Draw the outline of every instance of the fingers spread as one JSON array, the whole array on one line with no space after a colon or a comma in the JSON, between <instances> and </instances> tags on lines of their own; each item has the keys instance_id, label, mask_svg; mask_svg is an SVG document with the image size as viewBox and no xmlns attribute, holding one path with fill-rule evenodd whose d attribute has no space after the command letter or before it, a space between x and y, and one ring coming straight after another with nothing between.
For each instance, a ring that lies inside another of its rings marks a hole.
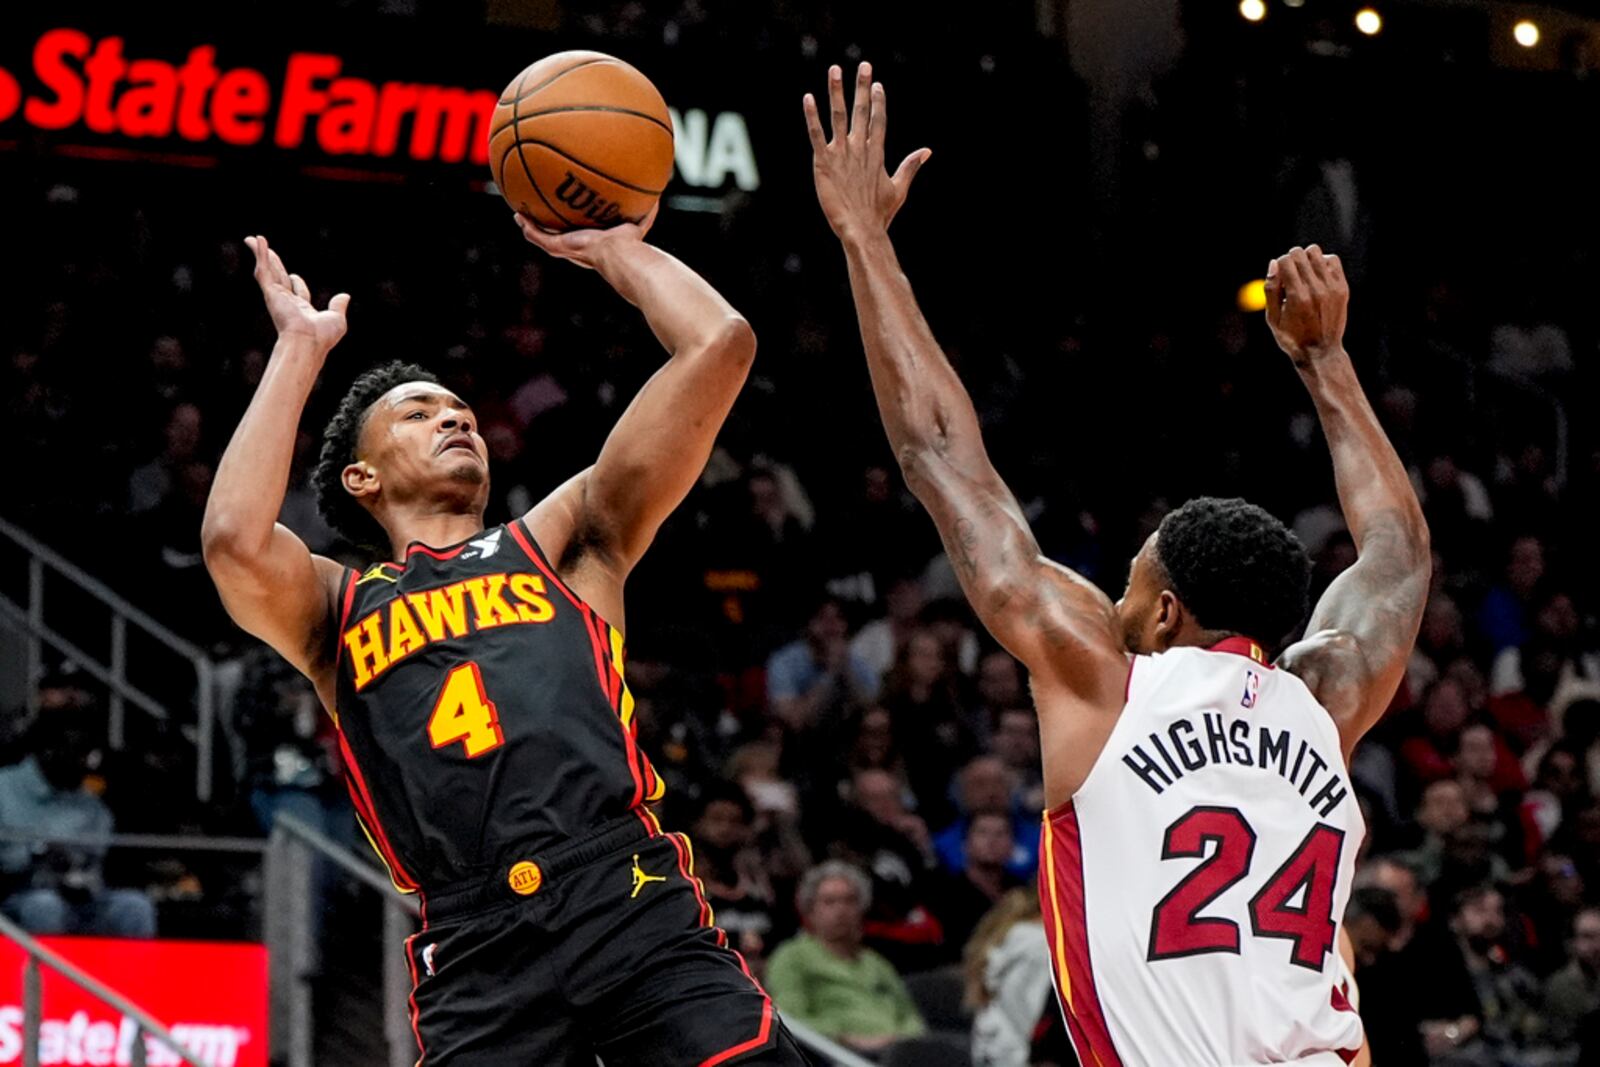
<instances>
[{"instance_id":1,"label":"fingers spread","mask_svg":"<svg viewBox=\"0 0 1600 1067\"><path fill-rule=\"evenodd\" d=\"M845 138L848 132L848 126L841 67L834 65L829 69L829 90L831 110L831 134L835 141Z\"/></svg>"},{"instance_id":2,"label":"fingers spread","mask_svg":"<svg viewBox=\"0 0 1600 1067\"><path fill-rule=\"evenodd\" d=\"M858 73L854 92L853 109L850 131L850 139L858 142L867 136L872 95L871 90L871 65L863 61L858 67Z\"/></svg>"},{"instance_id":3,"label":"fingers spread","mask_svg":"<svg viewBox=\"0 0 1600 1067\"><path fill-rule=\"evenodd\" d=\"M879 160L883 159L887 124L885 92L883 84L874 82L871 87L871 110L867 138L875 158Z\"/></svg>"},{"instance_id":4,"label":"fingers spread","mask_svg":"<svg viewBox=\"0 0 1600 1067\"><path fill-rule=\"evenodd\" d=\"M821 154L827 147L827 140L822 128L819 114L814 96L808 93L803 97L803 107L808 133L814 153Z\"/></svg>"}]
</instances>

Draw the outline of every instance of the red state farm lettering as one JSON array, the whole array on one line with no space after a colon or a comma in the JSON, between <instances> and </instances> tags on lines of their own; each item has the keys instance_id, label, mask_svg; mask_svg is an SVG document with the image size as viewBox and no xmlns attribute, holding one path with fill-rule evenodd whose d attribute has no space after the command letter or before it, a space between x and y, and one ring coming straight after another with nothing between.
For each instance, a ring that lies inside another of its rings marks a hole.
<instances>
[{"instance_id":1,"label":"red state farm lettering","mask_svg":"<svg viewBox=\"0 0 1600 1067\"><path fill-rule=\"evenodd\" d=\"M124 59L122 37L106 37L95 43L81 31L62 28L41 34L34 51L34 71L49 95L27 99L23 116L34 126L49 130L64 129L81 122L93 132L134 137L168 137L174 133L190 141L202 142L214 136L233 144L252 144L263 136L265 117L271 106L271 90L264 74L244 67L221 74L214 63L215 49L209 45L194 48L180 67L157 59Z\"/></svg>"},{"instance_id":2,"label":"red state farm lettering","mask_svg":"<svg viewBox=\"0 0 1600 1067\"><path fill-rule=\"evenodd\" d=\"M124 37L112 36L96 39L77 29L59 28L42 33L34 46L33 69L43 91L23 101L16 81L0 71L0 121L20 104L26 121L43 130L63 130L80 124L94 133L139 138L179 137L196 143L215 139L234 145L255 145L270 134L276 146L293 149L310 144L326 154L389 157L402 153L416 160L486 163L488 134L498 96L491 91L393 81L380 83L345 74L341 56L319 53L293 53L288 57L276 117L272 86L265 74L249 67L220 69L212 44L193 47L182 64L126 55Z\"/></svg>"},{"instance_id":3,"label":"red state farm lettering","mask_svg":"<svg viewBox=\"0 0 1600 1067\"><path fill-rule=\"evenodd\" d=\"M412 158L459 162L470 154L473 163L487 163L488 131L497 99L493 92L391 82L376 86L366 80L342 75L343 61L335 55L299 52L290 57L273 141L282 148L298 148L306 141L308 127L313 125L317 146L331 154L391 155L399 149L401 123L409 116L412 132L407 152Z\"/></svg>"},{"instance_id":4,"label":"red state farm lettering","mask_svg":"<svg viewBox=\"0 0 1600 1067\"><path fill-rule=\"evenodd\" d=\"M543 576L525 573L501 573L471 578L424 591L398 596L349 626L342 635L343 653L351 664L356 689L360 691L403 658L434 643L501 626L546 623L556 616Z\"/></svg>"}]
</instances>

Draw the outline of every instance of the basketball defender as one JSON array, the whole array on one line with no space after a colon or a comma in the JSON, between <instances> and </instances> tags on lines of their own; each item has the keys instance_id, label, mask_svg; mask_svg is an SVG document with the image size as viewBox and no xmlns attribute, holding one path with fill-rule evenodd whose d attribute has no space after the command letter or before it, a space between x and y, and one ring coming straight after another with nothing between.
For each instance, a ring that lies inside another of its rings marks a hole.
<instances>
[{"instance_id":1,"label":"basketball defender","mask_svg":"<svg viewBox=\"0 0 1600 1067\"><path fill-rule=\"evenodd\" d=\"M762 989L712 921L684 836L663 833L649 806L663 788L639 746L623 669L624 581L663 521L696 481L755 354L751 328L703 278L643 240L649 222L552 236L519 219L526 238L549 253L595 270L643 313L670 356L617 421L598 458L523 516L488 530L482 521L489 488L486 450L470 408L420 367L393 362L357 377L326 430L316 481L323 512L352 541L377 545L379 562L360 573L314 554L277 522L302 409L328 353L346 332L346 294L317 311L307 286L260 237L250 238L258 282L279 335L263 379L220 464L202 530L206 561L231 617L302 670L336 721L354 808L399 889L420 894L425 929L406 945L415 984L411 1015L424 1067L464 1064L626 1065L805 1063Z\"/></svg>"},{"instance_id":2,"label":"basketball defender","mask_svg":"<svg viewBox=\"0 0 1600 1067\"><path fill-rule=\"evenodd\" d=\"M1338 258L1300 247L1273 262L1268 281L1268 324L1312 395L1330 446L1343 510L1360 555L1311 612L1307 636L1274 662L1268 653L1305 619L1310 566L1302 547L1277 520L1241 500L1197 499L1169 514L1133 560L1126 592L1115 604L1084 578L1043 557L1020 508L986 456L973 405L924 321L886 233L928 151L911 154L891 177L884 168L885 93L862 64L849 119L841 70L830 70L831 140L825 137L814 98L805 98L819 201L843 247L879 411L908 483L933 516L971 604L991 633L1028 668L1040 718L1047 801L1040 880L1059 998L1081 1061L1099 1067L1351 1063L1363 1047L1363 1027L1344 995L1336 947L1363 825L1346 766L1357 740L1379 719L1397 686L1419 626L1431 569L1428 532L1402 464L1378 424L1342 346L1348 291Z\"/></svg>"}]
</instances>

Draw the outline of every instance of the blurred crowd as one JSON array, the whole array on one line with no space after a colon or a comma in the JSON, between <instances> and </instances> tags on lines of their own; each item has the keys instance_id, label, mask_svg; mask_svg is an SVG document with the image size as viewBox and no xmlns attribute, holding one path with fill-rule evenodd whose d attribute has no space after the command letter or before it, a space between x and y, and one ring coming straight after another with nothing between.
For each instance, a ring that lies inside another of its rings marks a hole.
<instances>
[{"instance_id":1,"label":"blurred crowd","mask_svg":"<svg viewBox=\"0 0 1600 1067\"><path fill-rule=\"evenodd\" d=\"M0 907L35 931L255 937L248 875L198 856L107 853L104 839L115 830L260 835L285 811L355 847L356 834L327 717L301 677L226 621L199 556L200 518L219 454L262 374L272 338L238 233L264 231L317 292L352 291L351 325L307 411L283 519L316 550L358 562L319 519L305 479L323 422L347 382L368 364L397 355L427 364L473 404L494 461L491 524L522 512L594 456L607 430L661 354L641 321L591 275L535 258L495 206L449 191L303 184L288 204L258 175L214 218L193 212L200 177L129 166L59 163L48 174L0 174L7 233L24 254L5 258L0 402L14 457L0 511L219 659L223 696L213 801L194 800L194 725L129 711L126 745L108 745L106 691L70 662L51 657L36 716L8 714L0 736ZM821 235L771 227L757 240L720 220L666 216L656 237L727 290L759 332L758 366L703 477L630 582L629 672L643 744L668 784L663 821L689 832L717 920L764 978L782 1010L841 1042L889 1059L911 1039L967 1050L982 1065L1073 1063L1053 1002L1034 882L1042 796L1038 726L1021 669L974 624L927 519L906 492L876 427L840 266ZM1369 825L1347 923L1358 957L1363 1013L1379 1064L1543 1065L1600 1058L1600 581L1590 508L1600 489L1600 435L1584 415L1595 395L1594 316L1536 277L1490 297L1470 266L1443 262L1385 277L1379 244L1357 274L1350 344L1376 407L1410 469L1434 534L1435 582L1411 668L1388 716L1357 751L1352 771ZM1117 595L1132 551L1170 506L1198 493L1247 495L1288 520L1316 562L1316 593L1354 560L1313 413L1260 325L1225 301L1179 300L1165 313L1072 295L1023 315L970 302L972 279L954 258L912 268L930 316L975 395L992 449L1049 553ZM1309 160L1297 224L1355 228L1350 163ZM181 713L193 705L189 681L135 662L134 678ZM617 34L643 5L609 5ZM684 25L705 24L700 4L684 4Z\"/></svg>"}]
</instances>

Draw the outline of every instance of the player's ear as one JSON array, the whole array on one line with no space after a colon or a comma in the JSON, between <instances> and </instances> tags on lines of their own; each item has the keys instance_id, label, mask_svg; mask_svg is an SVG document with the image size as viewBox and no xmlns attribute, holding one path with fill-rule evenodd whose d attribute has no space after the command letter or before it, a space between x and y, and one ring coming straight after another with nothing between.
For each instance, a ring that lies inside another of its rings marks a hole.
<instances>
[{"instance_id":1,"label":"player's ear","mask_svg":"<svg viewBox=\"0 0 1600 1067\"><path fill-rule=\"evenodd\" d=\"M1172 591L1163 589L1158 597L1154 626L1155 645L1162 650L1172 646L1183 624L1184 612L1182 603Z\"/></svg>"},{"instance_id":2,"label":"player's ear","mask_svg":"<svg viewBox=\"0 0 1600 1067\"><path fill-rule=\"evenodd\" d=\"M341 474L341 481L346 491L359 499L376 494L381 487L378 472L373 466L363 461L358 461L345 467Z\"/></svg>"}]
</instances>

